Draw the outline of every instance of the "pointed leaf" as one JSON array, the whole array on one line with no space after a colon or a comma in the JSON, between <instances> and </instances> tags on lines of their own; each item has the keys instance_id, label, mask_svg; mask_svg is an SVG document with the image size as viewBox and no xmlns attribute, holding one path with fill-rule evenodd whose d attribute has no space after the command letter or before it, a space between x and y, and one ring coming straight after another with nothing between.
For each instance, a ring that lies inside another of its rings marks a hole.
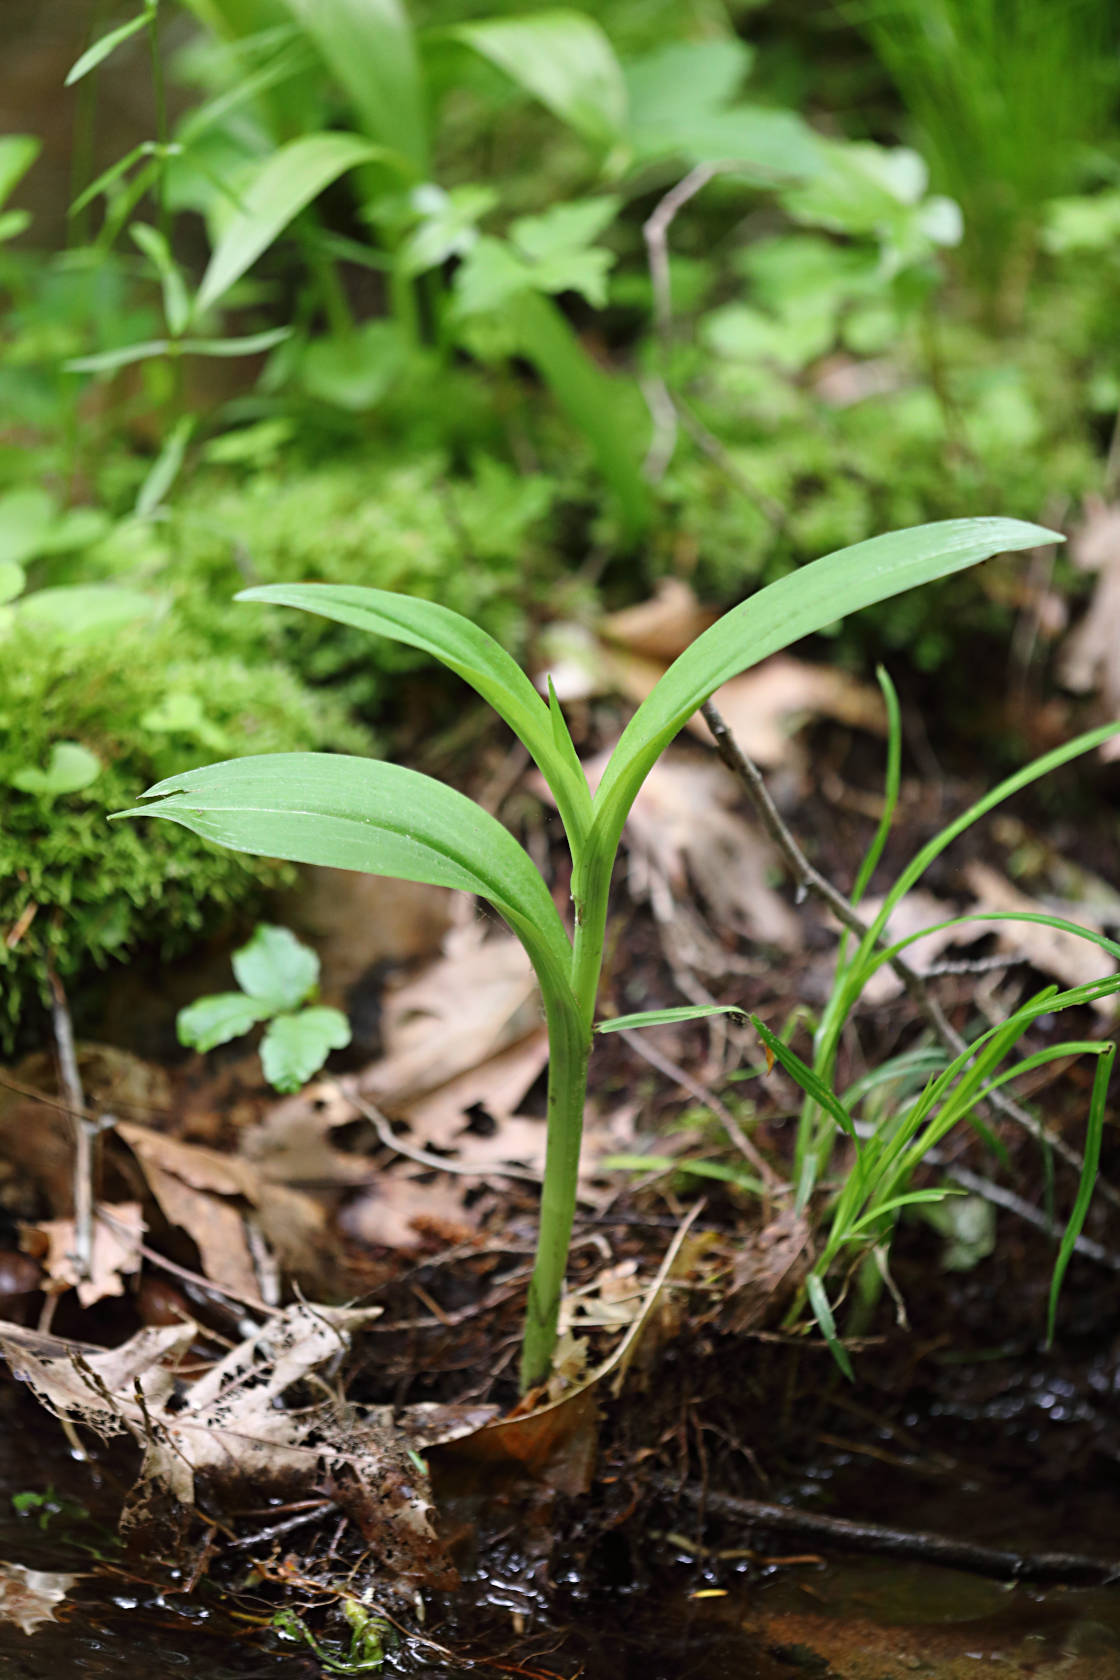
<instances>
[{"instance_id":1,"label":"pointed leaf","mask_svg":"<svg viewBox=\"0 0 1120 1680\"><path fill-rule=\"evenodd\" d=\"M297 1092L318 1072L332 1049L343 1048L350 1043L351 1031L346 1016L334 1008L318 1007L278 1016L268 1027L261 1044L262 1067L269 1082L276 1090L285 1093Z\"/></svg>"},{"instance_id":2,"label":"pointed leaf","mask_svg":"<svg viewBox=\"0 0 1120 1680\"><path fill-rule=\"evenodd\" d=\"M245 1034L260 1021L267 1019L273 1012L267 1003L238 991L204 997L179 1011L176 1021L178 1041L185 1046L206 1052Z\"/></svg>"},{"instance_id":3,"label":"pointed leaf","mask_svg":"<svg viewBox=\"0 0 1120 1680\"><path fill-rule=\"evenodd\" d=\"M652 765L691 716L722 684L772 654L862 608L916 586L955 573L997 553L1031 548L1063 539L1059 534L1016 519L981 518L938 522L877 537L818 560L769 585L723 617L693 642L669 669L631 719L605 771L595 802L597 831L616 844L630 807Z\"/></svg>"},{"instance_id":4,"label":"pointed leaf","mask_svg":"<svg viewBox=\"0 0 1120 1680\"><path fill-rule=\"evenodd\" d=\"M249 942L233 954L232 965L238 984L250 997L271 1002L275 1010L294 1010L305 1001L318 984L320 966L317 954L300 941L288 928L268 924L258 926Z\"/></svg>"},{"instance_id":5,"label":"pointed leaf","mask_svg":"<svg viewBox=\"0 0 1120 1680\"><path fill-rule=\"evenodd\" d=\"M9 135L0 137L0 205L4 202L37 157L42 147L42 142L39 138L28 135Z\"/></svg>"},{"instance_id":6,"label":"pointed leaf","mask_svg":"<svg viewBox=\"0 0 1120 1680\"><path fill-rule=\"evenodd\" d=\"M854 1374L849 1355L838 1337L831 1307L821 1277L811 1273L805 1282L811 1307L832 1354L843 1373L850 1381L854 1381Z\"/></svg>"},{"instance_id":7,"label":"pointed leaf","mask_svg":"<svg viewBox=\"0 0 1120 1680\"><path fill-rule=\"evenodd\" d=\"M693 1020L725 1013L743 1016L745 1012L736 1006L684 1006L637 1013L611 1019L597 1023L594 1030L601 1034Z\"/></svg>"},{"instance_id":8,"label":"pointed leaf","mask_svg":"<svg viewBox=\"0 0 1120 1680\"><path fill-rule=\"evenodd\" d=\"M555 794L568 834L577 841L585 831L591 812L586 779L571 746L556 738L555 724L539 694L516 662L489 634L463 616L442 605L416 597L367 587L326 584L275 585L252 587L237 595L237 601L258 601L291 606L401 642L434 656L468 683L491 705L528 749Z\"/></svg>"},{"instance_id":9,"label":"pointed leaf","mask_svg":"<svg viewBox=\"0 0 1120 1680\"><path fill-rule=\"evenodd\" d=\"M622 137L627 115L627 95L622 72L606 34L590 16L560 9L507 19L497 18L462 24L448 33L487 59L593 144L609 147Z\"/></svg>"},{"instance_id":10,"label":"pointed leaf","mask_svg":"<svg viewBox=\"0 0 1120 1680\"><path fill-rule=\"evenodd\" d=\"M371 759L290 752L228 761L165 779L143 796L158 803L134 808L120 816L154 816L174 821L207 839L249 853L388 876L478 893L494 905L521 939L537 969L555 989L567 990L571 949L545 883L520 845L498 821L462 794L415 771Z\"/></svg>"},{"instance_id":11,"label":"pointed leaf","mask_svg":"<svg viewBox=\"0 0 1120 1680\"><path fill-rule=\"evenodd\" d=\"M337 178L359 165L377 160L390 161L391 154L357 135L340 132L321 132L290 141L266 158L240 190L240 203L221 236L203 278L195 306L200 313L212 307L278 237L294 218Z\"/></svg>"},{"instance_id":12,"label":"pointed leaf","mask_svg":"<svg viewBox=\"0 0 1120 1680\"><path fill-rule=\"evenodd\" d=\"M372 139L403 154L422 179L428 172L428 128L423 82L411 22L401 0L285 0L285 3L349 97L362 128Z\"/></svg>"},{"instance_id":13,"label":"pointed leaf","mask_svg":"<svg viewBox=\"0 0 1120 1680\"><path fill-rule=\"evenodd\" d=\"M152 23L155 15L155 4L148 4L143 12L125 23L109 31L90 46L73 65L65 78L64 87L72 86L103 62L126 40Z\"/></svg>"}]
</instances>

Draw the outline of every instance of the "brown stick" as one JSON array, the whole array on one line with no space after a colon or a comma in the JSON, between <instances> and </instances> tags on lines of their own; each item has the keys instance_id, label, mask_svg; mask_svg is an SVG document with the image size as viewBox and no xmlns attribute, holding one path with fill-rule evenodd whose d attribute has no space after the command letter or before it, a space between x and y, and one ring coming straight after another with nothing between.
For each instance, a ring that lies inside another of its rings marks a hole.
<instances>
[{"instance_id":1,"label":"brown stick","mask_svg":"<svg viewBox=\"0 0 1120 1680\"><path fill-rule=\"evenodd\" d=\"M74 1145L73 1189L74 1213L74 1260L79 1280L90 1277L93 1237L93 1181L94 1147L99 1128L97 1122L87 1119L70 1015L64 988L53 967L48 967L47 975L52 997L52 1020L58 1059L61 1089L72 1122Z\"/></svg>"},{"instance_id":2,"label":"brown stick","mask_svg":"<svg viewBox=\"0 0 1120 1680\"><path fill-rule=\"evenodd\" d=\"M847 1520L787 1506L735 1497L689 1484L679 1486L659 1477L656 1485L670 1498L682 1499L710 1515L734 1523L812 1539L841 1550L921 1560L1000 1580L1112 1584L1120 1580L1120 1561L1063 1552L1028 1553L985 1546L929 1532Z\"/></svg>"}]
</instances>

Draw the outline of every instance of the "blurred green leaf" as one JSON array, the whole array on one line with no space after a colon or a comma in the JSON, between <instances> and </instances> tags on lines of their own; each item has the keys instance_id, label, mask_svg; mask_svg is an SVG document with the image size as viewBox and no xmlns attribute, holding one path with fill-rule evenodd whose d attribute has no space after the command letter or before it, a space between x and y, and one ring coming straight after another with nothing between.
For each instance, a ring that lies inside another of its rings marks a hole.
<instances>
[{"instance_id":1,"label":"blurred green leaf","mask_svg":"<svg viewBox=\"0 0 1120 1680\"><path fill-rule=\"evenodd\" d=\"M252 1027L272 1014L269 1004L239 992L207 996L179 1011L176 1022L177 1035L180 1043L203 1052L207 1052L250 1031Z\"/></svg>"},{"instance_id":2,"label":"blurred green leaf","mask_svg":"<svg viewBox=\"0 0 1120 1680\"><path fill-rule=\"evenodd\" d=\"M156 12L156 0L146 0L144 11L129 21L107 32L82 53L65 77L64 86L70 87L83 78L104 61L125 41L153 23Z\"/></svg>"},{"instance_id":3,"label":"blurred green leaf","mask_svg":"<svg viewBox=\"0 0 1120 1680\"><path fill-rule=\"evenodd\" d=\"M336 1009L320 1007L301 1011L297 1014L283 1014L273 1020L266 1031L261 1044L261 1061L266 1078L276 1090L287 1094L298 1091L319 1071L332 1049L343 1048L350 1042L351 1032L346 1016Z\"/></svg>"},{"instance_id":4,"label":"blurred green leaf","mask_svg":"<svg viewBox=\"0 0 1120 1680\"><path fill-rule=\"evenodd\" d=\"M102 771L101 761L96 755L76 742L65 741L54 744L47 768L43 770L34 766L27 766L17 770L11 776L11 784L21 791L38 795L49 800L67 794L80 791L92 783Z\"/></svg>"},{"instance_id":5,"label":"blurred green leaf","mask_svg":"<svg viewBox=\"0 0 1120 1680\"><path fill-rule=\"evenodd\" d=\"M318 983L320 967L317 954L299 940L289 929L269 924L260 924L248 943L233 953L232 964L237 982L248 996L269 1002L272 1012L296 1009L314 990Z\"/></svg>"},{"instance_id":6,"label":"blurred green leaf","mask_svg":"<svg viewBox=\"0 0 1120 1680\"><path fill-rule=\"evenodd\" d=\"M622 138L626 122L626 85L612 47L601 27L586 14L559 9L506 19L500 18L462 24L447 32L495 65L590 142L607 149Z\"/></svg>"}]
</instances>

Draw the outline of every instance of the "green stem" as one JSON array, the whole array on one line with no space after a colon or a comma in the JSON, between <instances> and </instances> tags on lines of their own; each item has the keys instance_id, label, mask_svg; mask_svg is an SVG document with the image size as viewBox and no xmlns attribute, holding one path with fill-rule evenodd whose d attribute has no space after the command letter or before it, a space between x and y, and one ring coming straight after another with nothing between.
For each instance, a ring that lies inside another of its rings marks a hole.
<instances>
[{"instance_id":1,"label":"green stem","mask_svg":"<svg viewBox=\"0 0 1120 1680\"><path fill-rule=\"evenodd\" d=\"M545 1004L549 1035L548 1134L537 1253L530 1286L519 1381L523 1393L545 1382L550 1372L578 1190L578 1174L595 1005L602 962L612 858L593 856L586 868L577 863L573 878L576 918L571 987L546 991Z\"/></svg>"},{"instance_id":2,"label":"green stem","mask_svg":"<svg viewBox=\"0 0 1120 1680\"><path fill-rule=\"evenodd\" d=\"M158 3L152 10L148 31L156 121L156 134L159 147L160 165L157 178L157 226L164 239L168 241L170 224L166 190L167 149L169 133L166 93L160 46Z\"/></svg>"}]
</instances>

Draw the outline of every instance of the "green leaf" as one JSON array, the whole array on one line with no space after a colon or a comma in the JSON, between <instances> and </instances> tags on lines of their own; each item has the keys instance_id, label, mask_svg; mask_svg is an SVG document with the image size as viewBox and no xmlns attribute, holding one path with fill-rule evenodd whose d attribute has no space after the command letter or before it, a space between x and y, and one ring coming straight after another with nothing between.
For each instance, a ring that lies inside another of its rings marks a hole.
<instances>
[{"instance_id":1,"label":"green leaf","mask_svg":"<svg viewBox=\"0 0 1120 1680\"><path fill-rule=\"evenodd\" d=\"M452 256L462 257L469 251L476 238L476 224L496 206L499 197L492 188L468 184L454 188L449 192L429 184L415 192L414 201L421 200L424 212L422 220L406 241L400 253L400 272L411 277L441 265Z\"/></svg>"},{"instance_id":2,"label":"green leaf","mask_svg":"<svg viewBox=\"0 0 1120 1680\"><path fill-rule=\"evenodd\" d=\"M147 224L139 223L131 226L130 233L134 242L153 264L161 284L165 317L169 333L176 338L183 332L189 318L190 304L185 283L166 238L159 230Z\"/></svg>"},{"instance_id":3,"label":"green leaf","mask_svg":"<svg viewBox=\"0 0 1120 1680\"><path fill-rule=\"evenodd\" d=\"M521 351L548 384L557 402L593 451L597 464L617 501L626 539L634 541L648 525L652 512L649 489L641 474L630 408L617 384L590 359L564 316L550 299L529 292L510 300L509 317L518 335Z\"/></svg>"},{"instance_id":4,"label":"green leaf","mask_svg":"<svg viewBox=\"0 0 1120 1680\"><path fill-rule=\"evenodd\" d=\"M1052 1276L1048 1307L1047 1333L1048 1341L1053 1339L1059 1295L1066 1270L1083 1227L1098 1172L1108 1087L1116 1053L1116 1045L1110 1042L1098 1051L1090 1104L1082 1169L1074 1207L1066 1226Z\"/></svg>"},{"instance_id":5,"label":"green leaf","mask_svg":"<svg viewBox=\"0 0 1120 1680\"><path fill-rule=\"evenodd\" d=\"M639 1172L678 1172L728 1183L739 1189L753 1194L766 1195L767 1189L760 1180L737 1168L706 1160L635 1154L618 1154L603 1158L598 1164L602 1170L610 1171L621 1170Z\"/></svg>"},{"instance_id":6,"label":"green leaf","mask_svg":"<svg viewBox=\"0 0 1120 1680\"><path fill-rule=\"evenodd\" d=\"M285 3L349 97L364 132L382 145L403 155L420 178L427 174L429 145L425 90L411 22L401 0L285 0Z\"/></svg>"},{"instance_id":7,"label":"green leaf","mask_svg":"<svg viewBox=\"0 0 1120 1680\"><path fill-rule=\"evenodd\" d=\"M91 45L72 66L65 79L64 86L72 86L98 66L114 52L119 45L153 23L155 15L155 3L148 3L144 11L126 23L108 32Z\"/></svg>"},{"instance_id":8,"label":"green leaf","mask_svg":"<svg viewBox=\"0 0 1120 1680\"><path fill-rule=\"evenodd\" d=\"M391 158L387 151L356 135L339 132L321 132L289 141L262 161L242 187L239 206L225 228L205 272L196 301L197 312L212 308L307 205L344 173L362 164Z\"/></svg>"},{"instance_id":9,"label":"green leaf","mask_svg":"<svg viewBox=\"0 0 1120 1680\"><path fill-rule=\"evenodd\" d=\"M80 641L86 637L113 633L125 625L152 614L157 605L149 595L121 586L94 584L63 586L38 590L21 598L13 609L20 624L31 632L55 634L65 641Z\"/></svg>"},{"instance_id":10,"label":"green leaf","mask_svg":"<svg viewBox=\"0 0 1120 1680\"><path fill-rule=\"evenodd\" d=\"M53 498L44 490L33 486L9 491L0 496L0 563L24 564L42 552L51 528L57 520L57 509Z\"/></svg>"},{"instance_id":11,"label":"green leaf","mask_svg":"<svg viewBox=\"0 0 1120 1680\"><path fill-rule=\"evenodd\" d=\"M698 1019L720 1014L733 1014L744 1016L746 1012L734 1006L684 1006L632 1014L596 1023L594 1030L601 1034L626 1030L630 1030Z\"/></svg>"},{"instance_id":12,"label":"green leaf","mask_svg":"<svg viewBox=\"0 0 1120 1680\"><path fill-rule=\"evenodd\" d=\"M27 135L9 135L0 137L0 205L4 202L35 160L41 150L42 142L39 138Z\"/></svg>"},{"instance_id":13,"label":"green leaf","mask_svg":"<svg viewBox=\"0 0 1120 1680\"><path fill-rule=\"evenodd\" d=\"M678 130L725 107L731 103L752 65L754 53L744 42L731 38L712 38L704 40L671 42L626 63L624 69L628 98L631 130Z\"/></svg>"},{"instance_id":14,"label":"green leaf","mask_svg":"<svg viewBox=\"0 0 1120 1680\"><path fill-rule=\"evenodd\" d=\"M158 509L177 478L182 466L188 444L196 423L195 415L185 414L176 421L152 467L145 478L137 497L134 512L138 518L150 518Z\"/></svg>"},{"instance_id":15,"label":"green leaf","mask_svg":"<svg viewBox=\"0 0 1120 1680\"><path fill-rule=\"evenodd\" d=\"M814 1272L807 1277L806 1286L811 1307L832 1354L843 1373L850 1381L854 1381L854 1373L849 1356L838 1337L833 1315L823 1282Z\"/></svg>"},{"instance_id":16,"label":"green leaf","mask_svg":"<svg viewBox=\"0 0 1120 1680\"><path fill-rule=\"evenodd\" d=\"M144 728L158 734L183 735L219 750L225 741L222 731L213 726L207 719L201 702L194 693L173 689L160 703L143 714L140 721Z\"/></svg>"},{"instance_id":17,"label":"green leaf","mask_svg":"<svg viewBox=\"0 0 1120 1680\"><path fill-rule=\"evenodd\" d=\"M657 758L693 714L725 682L778 651L856 611L908 589L960 571L992 555L1064 540L1057 533L1013 519L980 518L938 522L880 536L817 560L763 588L698 637L673 664L630 720L608 764L595 799L595 827L614 848L634 798Z\"/></svg>"},{"instance_id":18,"label":"green leaf","mask_svg":"<svg viewBox=\"0 0 1120 1680\"><path fill-rule=\"evenodd\" d=\"M310 996L318 984L320 968L318 956L287 928L268 924L260 924L248 943L233 953L232 964L237 982L248 996L271 1003L273 1012L295 1010Z\"/></svg>"},{"instance_id":19,"label":"green leaf","mask_svg":"<svg viewBox=\"0 0 1120 1680\"><path fill-rule=\"evenodd\" d=\"M171 341L164 339L143 341L130 345L67 360L63 365L65 372L82 373L114 372L125 366L166 354L171 348Z\"/></svg>"},{"instance_id":20,"label":"green leaf","mask_svg":"<svg viewBox=\"0 0 1120 1680\"><path fill-rule=\"evenodd\" d=\"M142 797L159 801L118 814L169 819L218 844L257 855L356 870L477 893L491 902L521 939L539 972L555 992L568 992L571 948L545 883L522 848L498 821L463 795L413 770L373 760L334 755L292 753L243 758L190 771L158 783Z\"/></svg>"},{"instance_id":21,"label":"green leaf","mask_svg":"<svg viewBox=\"0 0 1120 1680\"><path fill-rule=\"evenodd\" d=\"M577 842L586 831L591 807L586 779L573 750L557 743L548 709L524 672L494 638L468 619L441 604L408 595L358 586L326 584L280 584L253 587L238 594L237 600L292 606L400 642L435 657L471 686L491 706L526 747L553 790L568 834Z\"/></svg>"},{"instance_id":22,"label":"green leaf","mask_svg":"<svg viewBox=\"0 0 1120 1680\"><path fill-rule=\"evenodd\" d=\"M5 604L20 596L26 582L26 575L22 566L18 562L0 558L0 606Z\"/></svg>"},{"instance_id":23,"label":"green leaf","mask_svg":"<svg viewBox=\"0 0 1120 1680\"><path fill-rule=\"evenodd\" d=\"M177 1036L181 1044L205 1052L249 1032L254 1025L270 1016L274 1010L265 1002L238 992L212 995L201 999L179 1011L176 1021Z\"/></svg>"},{"instance_id":24,"label":"green leaf","mask_svg":"<svg viewBox=\"0 0 1120 1680\"><path fill-rule=\"evenodd\" d=\"M371 320L343 336L321 338L307 346L300 363L300 380L306 392L317 399L353 413L366 412L382 400L403 373L408 363L408 345L397 323L391 320Z\"/></svg>"},{"instance_id":25,"label":"green leaf","mask_svg":"<svg viewBox=\"0 0 1120 1680\"><path fill-rule=\"evenodd\" d=\"M96 779L102 768L100 758L76 742L65 741L54 744L46 771L30 765L16 770L10 777L11 785L24 792L35 794L49 800L66 794L81 791Z\"/></svg>"},{"instance_id":26,"label":"green leaf","mask_svg":"<svg viewBox=\"0 0 1120 1680\"><path fill-rule=\"evenodd\" d=\"M242 356L262 354L291 338L293 328L287 327L278 327L242 337L211 339L183 339L178 342L178 349L185 354L194 354L206 357L228 359Z\"/></svg>"},{"instance_id":27,"label":"green leaf","mask_svg":"<svg viewBox=\"0 0 1120 1680\"><path fill-rule=\"evenodd\" d=\"M332 1008L319 1007L292 1014L282 1014L271 1022L261 1042L261 1061L266 1078L276 1090L287 1094L298 1091L319 1071L332 1049L345 1047L351 1040L350 1026L344 1014Z\"/></svg>"},{"instance_id":28,"label":"green leaf","mask_svg":"<svg viewBox=\"0 0 1120 1680\"><path fill-rule=\"evenodd\" d=\"M509 19L498 18L463 24L447 32L495 65L595 146L610 147L622 137L627 115L626 88L618 61L606 34L592 18L577 12L557 9Z\"/></svg>"},{"instance_id":29,"label":"green leaf","mask_svg":"<svg viewBox=\"0 0 1120 1680\"><path fill-rule=\"evenodd\" d=\"M557 204L539 215L518 218L511 226L511 237L522 253L532 262L542 262L552 257L586 247L594 242L614 220L619 210L620 200L615 194Z\"/></svg>"}]
</instances>

